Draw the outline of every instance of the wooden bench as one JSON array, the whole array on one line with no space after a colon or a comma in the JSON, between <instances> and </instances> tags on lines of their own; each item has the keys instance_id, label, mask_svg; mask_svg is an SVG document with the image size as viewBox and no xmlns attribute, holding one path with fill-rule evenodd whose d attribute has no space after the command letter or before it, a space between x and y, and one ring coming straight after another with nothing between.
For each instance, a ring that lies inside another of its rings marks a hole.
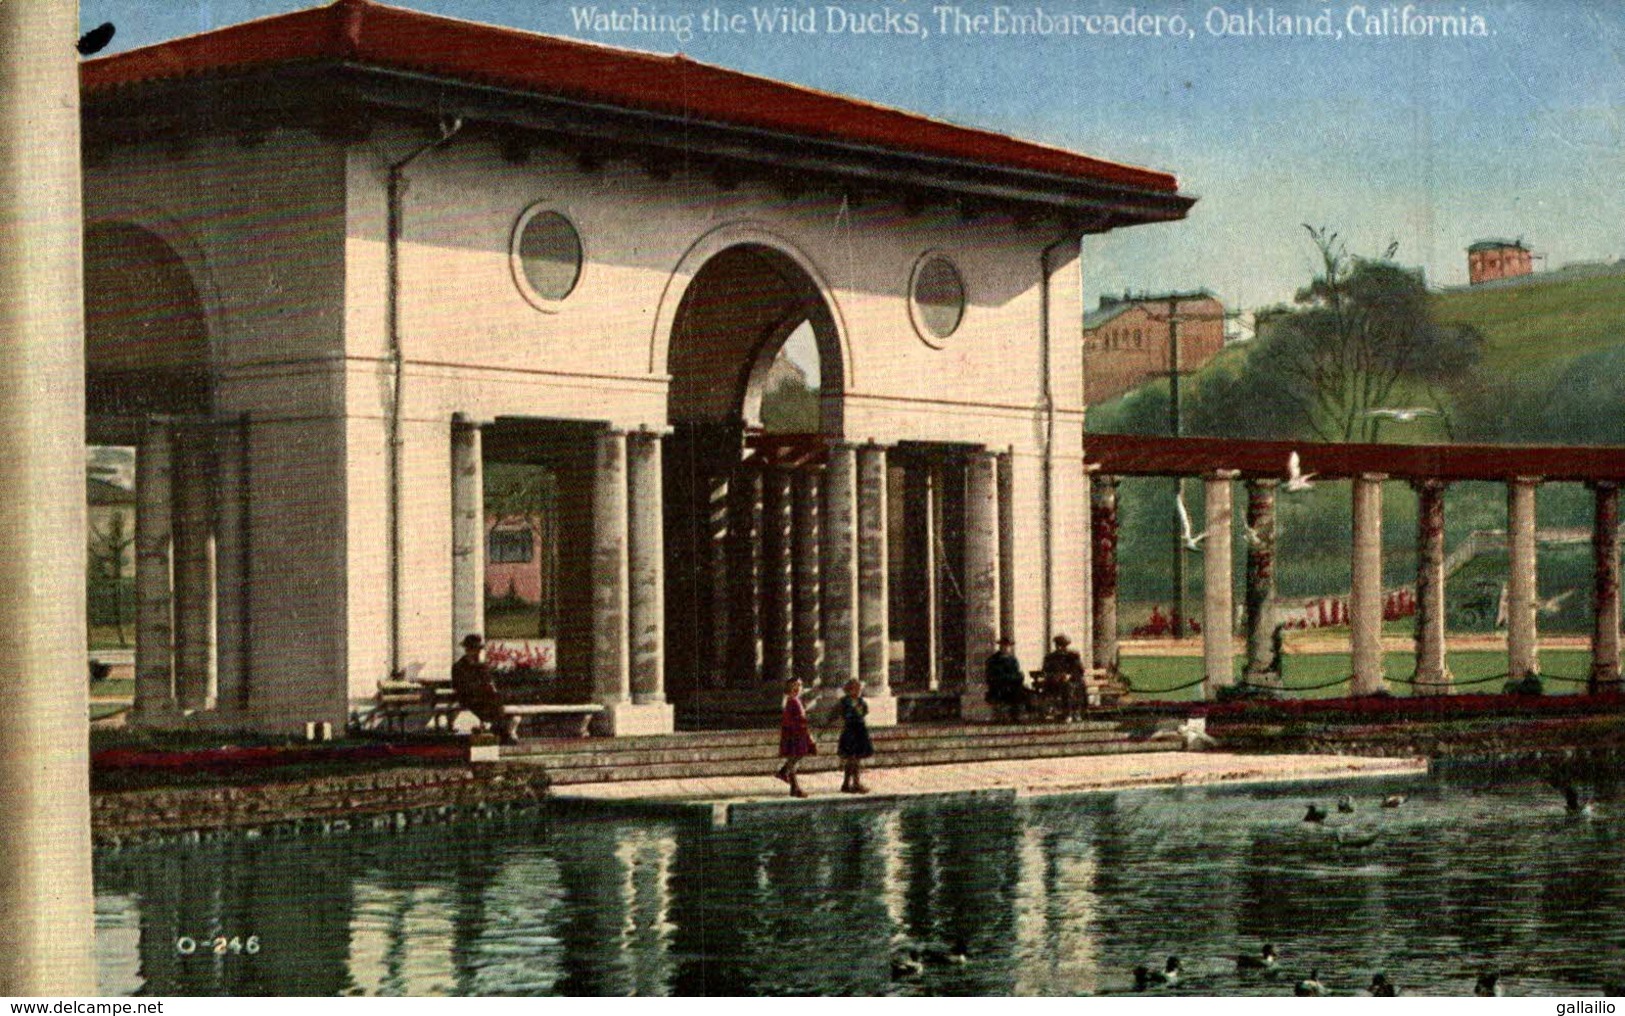
<instances>
[{"instance_id":1,"label":"wooden bench","mask_svg":"<svg viewBox=\"0 0 1625 1016\"><path fill-rule=\"evenodd\" d=\"M598 703L557 704L513 703L505 705L505 710L509 716L515 718L515 736L522 733L527 723L534 727L550 727L563 731L558 736L583 738L588 736L591 720L605 708Z\"/></svg>"},{"instance_id":2,"label":"wooden bench","mask_svg":"<svg viewBox=\"0 0 1625 1016\"><path fill-rule=\"evenodd\" d=\"M449 729L460 708L449 682L419 678L421 663L402 670L397 677L379 682L374 702L373 723L387 731L406 732L409 724L421 716L424 729L440 726Z\"/></svg>"}]
</instances>

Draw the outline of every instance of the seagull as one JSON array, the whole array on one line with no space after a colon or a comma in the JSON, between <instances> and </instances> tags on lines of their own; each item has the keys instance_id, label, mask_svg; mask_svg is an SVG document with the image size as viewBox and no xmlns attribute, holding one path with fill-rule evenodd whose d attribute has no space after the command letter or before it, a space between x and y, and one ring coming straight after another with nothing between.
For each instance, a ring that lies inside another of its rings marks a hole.
<instances>
[{"instance_id":1,"label":"seagull","mask_svg":"<svg viewBox=\"0 0 1625 1016\"><path fill-rule=\"evenodd\" d=\"M1176 503L1182 530L1182 539L1185 549L1193 551L1198 550L1200 542L1209 535L1206 530L1198 535L1193 535L1192 522L1186 506L1183 500L1182 494L1176 494Z\"/></svg>"},{"instance_id":2,"label":"seagull","mask_svg":"<svg viewBox=\"0 0 1625 1016\"><path fill-rule=\"evenodd\" d=\"M1499 983L1500 971L1489 971L1479 976L1474 989L1474 995L1478 997L1499 997L1504 993Z\"/></svg>"},{"instance_id":3,"label":"seagull","mask_svg":"<svg viewBox=\"0 0 1625 1016\"><path fill-rule=\"evenodd\" d=\"M84 34L77 40L76 49L81 55L88 56L93 55L105 48L112 39L116 30L114 24L110 22L106 22Z\"/></svg>"},{"instance_id":4,"label":"seagull","mask_svg":"<svg viewBox=\"0 0 1625 1016\"><path fill-rule=\"evenodd\" d=\"M1298 492L1312 489L1313 485L1310 481L1315 473L1306 474L1301 471L1299 454L1295 450L1289 453L1287 464L1288 479L1283 490L1290 492Z\"/></svg>"},{"instance_id":5,"label":"seagull","mask_svg":"<svg viewBox=\"0 0 1625 1016\"><path fill-rule=\"evenodd\" d=\"M1373 975L1371 983L1367 990L1374 997L1397 997L1397 987L1389 982L1384 973L1377 973Z\"/></svg>"},{"instance_id":6,"label":"seagull","mask_svg":"<svg viewBox=\"0 0 1625 1016\"><path fill-rule=\"evenodd\" d=\"M1338 812L1345 814L1352 813L1356 810L1351 795L1343 795L1339 800L1337 806Z\"/></svg>"},{"instance_id":7,"label":"seagull","mask_svg":"<svg viewBox=\"0 0 1625 1016\"><path fill-rule=\"evenodd\" d=\"M1563 602L1577 592L1577 588L1571 588L1549 599L1537 601L1540 613L1549 615L1557 613L1560 609Z\"/></svg>"},{"instance_id":8,"label":"seagull","mask_svg":"<svg viewBox=\"0 0 1625 1016\"><path fill-rule=\"evenodd\" d=\"M1247 542L1251 547L1259 547L1263 545L1263 541L1254 527L1248 525L1244 525Z\"/></svg>"},{"instance_id":9,"label":"seagull","mask_svg":"<svg viewBox=\"0 0 1625 1016\"><path fill-rule=\"evenodd\" d=\"M1295 995L1301 997L1317 997L1326 995L1325 986L1318 980L1318 969L1311 969L1308 977L1296 984L1294 991Z\"/></svg>"},{"instance_id":10,"label":"seagull","mask_svg":"<svg viewBox=\"0 0 1625 1016\"><path fill-rule=\"evenodd\" d=\"M1396 793L1386 797L1382 803L1382 808L1397 808L1404 804L1408 799L1409 795L1400 793Z\"/></svg>"},{"instance_id":11,"label":"seagull","mask_svg":"<svg viewBox=\"0 0 1625 1016\"><path fill-rule=\"evenodd\" d=\"M1384 408L1368 409L1364 415L1387 418L1406 423L1413 422L1422 416L1439 416L1439 410L1428 407Z\"/></svg>"}]
</instances>

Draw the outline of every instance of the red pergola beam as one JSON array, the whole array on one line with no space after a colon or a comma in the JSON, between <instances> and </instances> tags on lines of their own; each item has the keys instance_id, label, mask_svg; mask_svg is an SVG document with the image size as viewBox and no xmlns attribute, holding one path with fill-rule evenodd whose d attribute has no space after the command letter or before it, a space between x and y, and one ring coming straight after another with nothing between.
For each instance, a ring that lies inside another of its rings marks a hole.
<instances>
[{"instance_id":1,"label":"red pergola beam","mask_svg":"<svg viewBox=\"0 0 1625 1016\"><path fill-rule=\"evenodd\" d=\"M1327 479L1344 479L1363 474L1385 474L1395 480L1506 481L1516 477L1538 477L1550 481L1625 481L1625 446L1547 446L1348 444L1090 434L1085 437L1085 460L1102 474L1124 476L1197 476L1220 470L1234 470L1249 478L1286 478L1288 454L1298 452L1302 471Z\"/></svg>"}]
</instances>

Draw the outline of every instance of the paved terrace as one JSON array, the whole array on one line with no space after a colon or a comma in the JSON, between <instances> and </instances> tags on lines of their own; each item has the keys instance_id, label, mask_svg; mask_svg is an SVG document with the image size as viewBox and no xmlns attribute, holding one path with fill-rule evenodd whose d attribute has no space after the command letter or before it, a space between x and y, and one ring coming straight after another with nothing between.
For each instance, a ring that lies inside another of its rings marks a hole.
<instances>
[{"instance_id":1,"label":"paved terrace","mask_svg":"<svg viewBox=\"0 0 1625 1016\"><path fill-rule=\"evenodd\" d=\"M723 776L567 785L552 789L550 799L594 811L674 814L709 818L714 825L727 824L739 809L771 808L814 809L933 797L976 795L1016 798L1036 798L1149 787L1298 782L1421 775L1427 771L1427 760L1324 755L1242 755L1213 752L1165 752L1103 756L997 760L984 762L868 770L864 776L870 795L840 794L838 772L813 773L800 777L809 798L794 799L770 772L777 759L764 759L762 776Z\"/></svg>"}]
</instances>

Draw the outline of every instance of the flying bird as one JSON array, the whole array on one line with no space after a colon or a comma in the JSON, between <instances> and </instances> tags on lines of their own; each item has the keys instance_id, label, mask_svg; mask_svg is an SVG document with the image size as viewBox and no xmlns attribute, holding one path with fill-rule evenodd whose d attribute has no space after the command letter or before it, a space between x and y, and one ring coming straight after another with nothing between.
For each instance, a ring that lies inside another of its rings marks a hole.
<instances>
[{"instance_id":1,"label":"flying bird","mask_svg":"<svg viewBox=\"0 0 1625 1016\"><path fill-rule=\"evenodd\" d=\"M1310 481L1317 473L1302 473L1299 454L1295 450L1289 453L1287 464L1288 477L1284 489L1288 492L1298 492L1312 489L1313 485Z\"/></svg>"},{"instance_id":2,"label":"flying bird","mask_svg":"<svg viewBox=\"0 0 1625 1016\"><path fill-rule=\"evenodd\" d=\"M113 23L106 22L84 34L77 40L76 47L78 53L84 56L90 56L99 52L107 46L115 35L116 29Z\"/></svg>"},{"instance_id":3,"label":"flying bird","mask_svg":"<svg viewBox=\"0 0 1625 1016\"><path fill-rule=\"evenodd\" d=\"M1382 408L1368 409L1365 415L1392 419L1399 422L1412 422L1421 417L1439 415L1439 410L1428 407Z\"/></svg>"},{"instance_id":4,"label":"flying bird","mask_svg":"<svg viewBox=\"0 0 1625 1016\"><path fill-rule=\"evenodd\" d=\"M1176 503L1182 530L1182 539L1185 549L1193 551L1198 550L1201 541L1209 535L1205 530L1200 534L1193 534L1192 522L1181 493L1176 495Z\"/></svg>"}]
</instances>

